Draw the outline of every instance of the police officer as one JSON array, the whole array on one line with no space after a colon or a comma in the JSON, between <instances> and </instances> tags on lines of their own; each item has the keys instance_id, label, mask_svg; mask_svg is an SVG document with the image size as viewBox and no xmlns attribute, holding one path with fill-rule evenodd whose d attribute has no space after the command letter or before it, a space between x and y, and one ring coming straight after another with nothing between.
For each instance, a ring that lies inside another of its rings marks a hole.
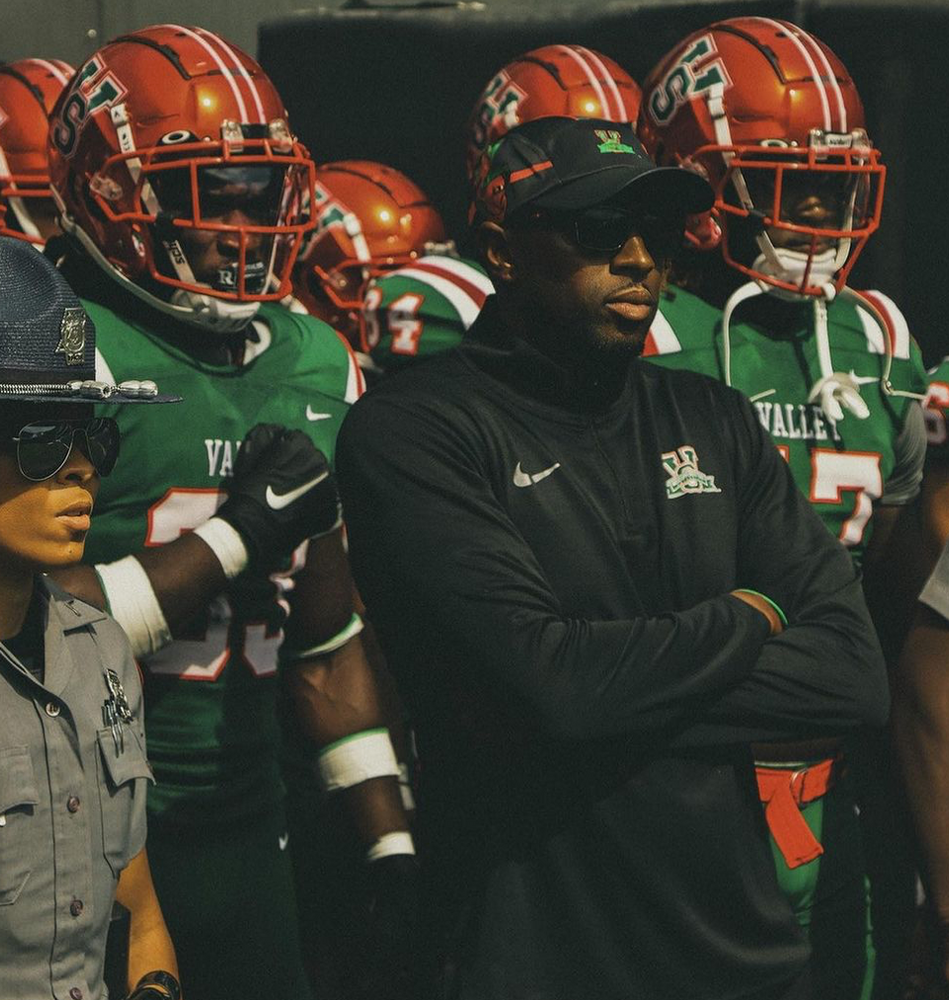
<instances>
[{"instance_id":1,"label":"police officer","mask_svg":"<svg viewBox=\"0 0 949 1000\"><path fill-rule=\"evenodd\" d=\"M128 979L131 1000L179 1000L176 959L152 885L145 848L145 796L151 773L146 759L139 679L125 634L108 615L77 600L44 577L45 572L80 560L101 475L109 474L118 453L119 433L113 420L95 418L92 399L141 404L170 401L150 382L127 382L117 386L94 382L95 330L75 295L53 266L27 243L0 237L0 467L0 995L6 1000L105 1000L103 977L106 938L115 899L130 911Z\"/></svg>"}]
</instances>

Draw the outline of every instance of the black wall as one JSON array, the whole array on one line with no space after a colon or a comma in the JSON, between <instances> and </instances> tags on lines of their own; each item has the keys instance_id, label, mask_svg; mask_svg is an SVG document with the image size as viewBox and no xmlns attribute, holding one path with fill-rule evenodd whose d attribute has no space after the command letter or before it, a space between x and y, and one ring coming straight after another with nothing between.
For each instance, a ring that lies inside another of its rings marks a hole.
<instances>
[{"instance_id":1,"label":"black wall","mask_svg":"<svg viewBox=\"0 0 949 1000\"><path fill-rule=\"evenodd\" d=\"M455 8L387 8L319 11L262 23L259 30L259 59L285 99L294 127L318 162L347 158L367 158L392 164L418 182L442 211L451 232L462 233L465 219L462 127L475 100L493 72L521 52L549 43L576 42L610 55L640 81L656 61L684 35L715 20L741 14L759 14L792 20L809 28L839 54L855 78L866 106L870 135L882 149L888 172L883 225L856 268L851 282L857 287L876 287L892 296L902 307L930 362L949 352L949 331L942 319L942 287L949 282L949 255L943 233L949 218L945 176L949 162L949 5L911 7L837 1L795 4L794 0L713 1L682 3L626 2L570 8L552 3Z\"/></svg>"}]
</instances>

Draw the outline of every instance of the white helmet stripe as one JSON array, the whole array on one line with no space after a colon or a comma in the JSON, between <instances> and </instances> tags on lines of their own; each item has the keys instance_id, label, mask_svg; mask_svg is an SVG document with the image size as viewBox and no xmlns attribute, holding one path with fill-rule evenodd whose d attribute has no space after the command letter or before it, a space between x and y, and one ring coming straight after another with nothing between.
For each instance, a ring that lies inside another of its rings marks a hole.
<instances>
[{"instance_id":1,"label":"white helmet stripe","mask_svg":"<svg viewBox=\"0 0 949 1000\"><path fill-rule=\"evenodd\" d=\"M800 30L795 26L787 24L768 18L761 17L756 19L771 26L778 31L786 35L797 48L808 66L819 95L824 118L824 131L831 131L832 127L829 103L824 85L819 72L810 54L804 46L795 32ZM794 27L794 31L788 29Z\"/></svg>"},{"instance_id":2,"label":"white helmet stripe","mask_svg":"<svg viewBox=\"0 0 949 1000\"><path fill-rule=\"evenodd\" d=\"M248 117L246 105L232 73L218 54L205 39L187 27L173 24L167 24L160 26L181 32L192 39L207 51L220 70L230 86L239 110L241 122L248 122Z\"/></svg>"},{"instance_id":3,"label":"white helmet stripe","mask_svg":"<svg viewBox=\"0 0 949 1000\"><path fill-rule=\"evenodd\" d=\"M841 91L834 72L824 51L814 36L802 31L800 36L802 40L806 39L814 49L825 70L825 74L836 101L839 117L839 132L847 132L848 128L846 111Z\"/></svg>"},{"instance_id":4,"label":"white helmet stripe","mask_svg":"<svg viewBox=\"0 0 949 1000\"><path fill-rule=\"evenodd\" d=\"M255 83L235 52L224 39L199 27L198 30L203 37L214 39L233 60L235 68L240 76L245 82L251 93L261 124L266 124L265 114L260 96Z\"/></svg>"},{"instance_id":5,"label":"white helmet stripe","mask_svg":"<svg viewBox=\"0 0 949 1000\"><path fill-rule=\"evenodd\" d=\"M589 83L595 92L599 100L605 117L609 117L612 113L605 93L595 74L589 66L573 47L566 45L556 46L577 63L586 75Z\"/></svg>"},{"instance_id":6,"label":"white helmet stripe","mask_svg":"<svg viewBox=\"0 0 949 1000\"><path fill-rule=\"evenodd\" d=\"M39 58L29 60L43 67L54 76L56 80L64 86L68 83L69 75L61 67L65 64L58 65L51 61Z\"/></svg>"},{"instance_id":7,"label":"white helmet stripe","mask_svg":"<svg viewBox=\"0 0 949 1000\"><path fill-rule=\"evenodd\" d=\"M615 99L618 113L623 121L629 121L629 114L620 91L612 75L598 54L591 50L577 46L576 51L583 53L595 67L601 71L603 80L606 84Z\"/></svg>"}]
</instances>

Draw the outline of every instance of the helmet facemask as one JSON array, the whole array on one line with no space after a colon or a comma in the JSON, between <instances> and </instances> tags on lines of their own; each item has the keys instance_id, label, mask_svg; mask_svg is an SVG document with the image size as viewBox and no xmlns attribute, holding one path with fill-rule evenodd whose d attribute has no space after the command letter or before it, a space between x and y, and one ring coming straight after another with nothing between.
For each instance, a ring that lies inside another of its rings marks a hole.
<instances>
[{"instance_id":1,"label":"helmet facemask","mask_svg":"<svg viewBox=\"0 0 949 1000\"><path fill-rule=\"evenodd\" d=\"M717 153L725 160L726 170L718 186L715 209L724 231L722 250L725 262L746 276L790 297L811 296L830 298L841 288L871 234L879 227L885 170L862 128L843 136L814 129L805 149L779 140L749 146L705 147L695 156Z\"/></svg>"},{"instance_id":2,"label":"helmet facemask","mask_svg":"<svg viewBox=\"0 0 949 1000\"><path fill-rule=\"evenodd\" d=\"M160 145L111 155L89 182L89 195L108 225L125 225L141 267L134 283L144 285L147 296L168 306L185 321L225 332L244 326L263 301L278 300L289 292L291 271L303 233L312 226L303 206L311 203L315 167L280 119L262 127L224 121L220 142L198 141L187 132L168 133Z\"/></svg>"}]
</instances>

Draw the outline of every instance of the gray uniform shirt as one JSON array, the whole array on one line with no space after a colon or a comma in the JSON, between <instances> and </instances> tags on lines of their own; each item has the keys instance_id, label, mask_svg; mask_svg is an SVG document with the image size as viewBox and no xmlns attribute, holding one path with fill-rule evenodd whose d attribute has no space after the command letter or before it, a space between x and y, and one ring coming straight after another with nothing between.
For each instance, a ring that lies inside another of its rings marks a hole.
<instances>
[{"instance_id":1,"label":"gray uniform shirt","mask_svg":"<svg viewBox=\"0 0 949 1000\"><path fill-rule=\"evenodd\" d=\"M145 793L151 773L146 760L140 682L126 636L112 618L69 595L44 578L45 683L41 684L26 670L0 656L0 996L5 1000L102 1000L106 995L102 974L108 925L119 873L145 845ZM104 721L103 706L113 698L106 671L115 671L127 699L133 720L119 723L118 746L111 727Z\"/></svg>"}]
</instances>

